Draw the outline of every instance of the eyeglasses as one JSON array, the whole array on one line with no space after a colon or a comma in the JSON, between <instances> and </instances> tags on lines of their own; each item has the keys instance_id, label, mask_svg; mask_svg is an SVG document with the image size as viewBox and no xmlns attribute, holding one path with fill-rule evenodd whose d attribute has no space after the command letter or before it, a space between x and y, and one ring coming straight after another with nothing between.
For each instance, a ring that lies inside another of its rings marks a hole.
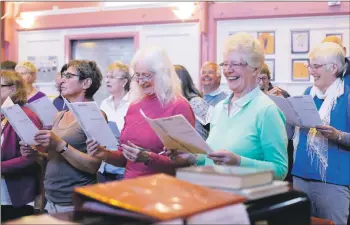
<instances>
[{"instance_id":1,"label":"eyeglasses","mask_svg":"<svg viewBox=\"0 0 350 225\"><path fill-rule=\"evenodd\" d=\"M64 78L68 79L72 79L70 78L77 76L75 77L79 77L80 76L75 74L69 73L62 73L61 76L62 80Z\"/></svg>"},{"instance_id":2,"label":"eyeglasses","mask_svg":"<svg viewBox=\"0 0 350 225\"><path fill-rule=\"evenodd\" d=\"M268 80L268 77L257 77L256 80L258 82L263 81L264 82Z\"/></svg>"},{"instance_id":3,"label":"eyeglasses","mask_svg":"<svg viewBox=\"0 0 350 225\"><path fill-rule=\"evenodd\" d=\"M146 73L136 73L136 71L132 77L132 79L136 80L137 81L143 80L141 81L145 82L150 81L151 79L155 74L154 72Z\"/></svg>"},{"instance_id":4,"label":"eyeglasses","mask_svg":"<svg viewBox=\"0 0 350 225\"><path fill-rule=\"evenodd\" d=\"M238 69L244 67L248 65L247 63L243 63L229 62L223 62L219 64L223 69L227 69L229 67L234 69Z\"/></svg>"},{"instance_id":5,"label":"eyeglasses","mask_svg":"<svg viewBox=\"0 0 350 225\"><path fill-rule=\"evenodd\" d=\"M1 87L10 87L14 85L15 84L1 84Z\"/></svg>"},{"instance_id":6,"label":"eyeglasses","mask_svg":"<svg viewBox=\"0 0 350 225\"><path fill-rule=\"evenodd\" d=\"M110 76L105 76L106 79L126 79L124 77L120 77Z\"/></svg>"},{"instance_id":7,"label":"eyeglasses","mask_svg":"<svg viewBox=\"0 0 350 225\"><path fill-rule=\"evenodd\" d=\"M311 64L307 66L308 70L315 70L320 68L328 64Z\"/></svg>"}]
</instances>

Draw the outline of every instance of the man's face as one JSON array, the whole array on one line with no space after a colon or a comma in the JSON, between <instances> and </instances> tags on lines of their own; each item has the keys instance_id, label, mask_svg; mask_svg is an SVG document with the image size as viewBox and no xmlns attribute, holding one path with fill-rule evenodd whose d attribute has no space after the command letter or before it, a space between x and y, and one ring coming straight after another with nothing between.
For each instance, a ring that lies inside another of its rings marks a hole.
<instances>
[{"instance_id":1,"label":"man's face","mask_svg":"<svg viewBox=\"0 0 350 225\"><path fill-rule=\"evenodd\" d=\"M202 68L200 78L201 76L202 85L205 86L211 87L214 89L215 89L219 86L221 78L222 77L218 75L218 72L216 66L212 65L207 65Z\"/></svg>"}]
</instances>

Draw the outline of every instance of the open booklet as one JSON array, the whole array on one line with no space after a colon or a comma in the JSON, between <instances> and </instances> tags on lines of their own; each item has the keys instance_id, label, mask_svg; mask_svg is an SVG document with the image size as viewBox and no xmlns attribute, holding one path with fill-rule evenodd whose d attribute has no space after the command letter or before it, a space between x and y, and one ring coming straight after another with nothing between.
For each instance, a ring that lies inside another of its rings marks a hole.
<instances>
[{"instance_id":1,"label":"open booklet","mask_svg":"<svg viewBox=\"0 0 350 225\"><path fill-rule=\"evenodd\" d=\"M292 125L297 126L303 128L314 128L319 125L322 125L322 122L319 113L313 100L310 95L306 95L302 96L296 96L287 98L275 96L269 96L282 111L284 114L288 123Z\"/></svg>"},{"instance_id":2,"label":"open booklet","mask_svg":"<svg viewBox=\"0 0 350 225\"><path fill-rule=\"evenodd\" d=\"M70 103L65 99L64 99L69 109L74 115L84 132L88 138L96 140L101 146L113 147L117 147L118 142L116 137L113 133L103 115L101 111L95 102L82 102Z\"/></svg>"},{"instance_id":3,"label":"open booklet","mask_svg":"<svg viewBox=\"0 0 350 225\"><path fill-rule=\"evenodd\" d=\"M52 126L55 117L58 112L58 111L51 101L47 96L44 96L32 102L27 104L26 106L30 108L40 119L44 126Z\"/></svg>"},{"instance_id":4,"label":"open booklet","mask_svg":"<svg viewBox=\"0 0 350 225\"><path fill-rule=\"evenodd\" d=\"M39 130L30 119L27 115L18 104L13 104L13 103L10 98L10 100L5 101L1 108L1 111L5 116L10 124L22 141L23 141L27 144L33 146L38 145L38 143L34 140L34 136Z\"/></svg>"},{"instance_id":5,"label":"open booklet","mask_svg":"<svg viewBox=\"0 0 350 225\"><path fill-rule=\"evenodd\" d=\"M214 108L215 107L213 107L205 101L203 101L199 103L201 104L197 104L191 105L195 115L195 117L202 125L206 125L210 122Z\"/></svg>"},{"instance_id":6,"label":"open booklet","mask_svg":"<svg viewBox=\"0 0 350 225\"><path fill-rule=\"evenodd\" d=\"M205 141L197 132L185 118L183 115L177 115L169 117L154 119L147 117L141 109L140 112L160 139L166 148L176 150L176 149L181 151L188 152L195 154L206 154L214 151L209 147Z\"/></svg>"}]
</instances>

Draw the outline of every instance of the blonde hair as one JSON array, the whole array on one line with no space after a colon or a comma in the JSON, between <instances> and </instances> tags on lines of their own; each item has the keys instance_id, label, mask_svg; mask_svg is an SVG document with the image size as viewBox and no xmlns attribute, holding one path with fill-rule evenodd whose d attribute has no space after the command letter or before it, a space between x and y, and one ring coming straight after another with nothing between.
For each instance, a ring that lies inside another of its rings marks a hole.
<instances>
[{"instance_id":1,"label":"blonde hair","mask_svg":"<svg viewBox=\"0 0 350 225\"><path fill-rule=\"evenodd\" d=\"M314 48L313 48L309 54L310 61L313 60L317 60L319 64L320 63L327 64L333 64L337 65L338 69L338 74L339 74L344 70L345 64L345 56L343 48L338 44L337 43L329 42L325 42L318 45ZM326 67L327 70L330 67Z\"/></svg>"},{"instance_id":2,"label":"blonde hair","mask_svg":"<svg viewBox=\"0 0 350 225\"><path fill-rule=\"evenodd\" d=\"M10 97L13 102L21 106L27 103L27 98L26 87L24 82L22 78L17 72L8 70L1 70L1 78L9 85L14 85L16 89L15 93L13 93Z\"/></svg>"},{"instance_id":3,"label":"blonde hair","mask_svg":"<svg viewBox=\"0 0 350 225\"><path fill-rule=\"evenodd\" d=\"M122 78L126 80L127 80L127 82L124 87L125 92L126 91L129 91L130 89L131 76L129 71L129 67L128 65L123 63L120 61L116 61L109 65L106 70L107 73L115 71L121 71L123 73Z\"/></svg>"},{"instance_id":4,"label":"blonde hair","mask_svg":"<svg viewBox=\"0 0 350 225\"><path fill-rule=\"evenodd\" d=\"M130 64L133 69L138 63L142 62L146 64L150 72L154 72L154 89L155 93L159 100L162 105L164 105L174 100L178 97L182 95L181 84L180 80L177 75L173 65L170 60L167 53L163 48L155 46L139 49L134 56ZM140 89L139 85L131 85L131 94L134 98L139 99L143 97L140 90L135 90L135 88Z\"/></svg>"},{"instance_id":5,"label":"blonde hair","mask_svg":"<svg viewBox=\"0 0 350 225\"><path fill-rule=\"evenodd\" d=\"M216 70L216 72L217 76L221 76L221 72L220 67L217 63L211 61L207 61L205 62L204 62L201 68L200 73L202 73L203 68L209 66L211 66L215 68Z\"/></svg>"},{"instance_id":6,"label":"blonde hair","mask_svg":"<svg viewBox=\"0 0 350 225\"><path fill-rule=\"evenodd\" d=\"M28 61L22 61L24 62L20 62L16 65L15 70L16 70L21 67L22 67L28 70L28 72L33 74L36 75L37 71L37 69L34 64Z\"/></svg>"},{"instance_id":7,"label":"blonde hair","mask_svg":"<svg viewBox=\"0 0 350 225\"><path fill-rule=\"evenodd\" d=\"M249 66L253 68L257 68L261 69L264 63L265 58L264 54L264 50L259 40L255 38L251 35L247 33L241 32L232 35L228 37L225 41L223 50L223 54L225 55L232 52L237 52L241 54L240 59L238 59L238 60L246 62Z\"/></svg>"},{"instance_id":8,"label":"blonde hair","mask_svg":"<svg viewBox=\"0 0 350 225\"><path fill-rule=\"evenodd\" d=\"M260 72L260 74L266 74L267 75L269 80L271 79L271 76L269 68L267 64L265 62Z\"/></svg>"}]
</instances>

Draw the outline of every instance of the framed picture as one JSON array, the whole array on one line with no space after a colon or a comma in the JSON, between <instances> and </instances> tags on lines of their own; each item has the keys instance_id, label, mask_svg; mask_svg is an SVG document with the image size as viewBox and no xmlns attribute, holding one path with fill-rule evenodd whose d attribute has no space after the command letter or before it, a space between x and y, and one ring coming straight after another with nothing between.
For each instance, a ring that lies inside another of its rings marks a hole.
<instances>
[{"instance_id":1,"label":"framed picture","mask_svg":"<svg viewBox=\"0 0 350 225\"><path fill-rule=\"evenodd\" d=\"M255 38L257 37L257 32L251 31L229 31L229 35L227 36L230 36L234 34L242 32L247 33L251 35Z\"/></svg>"},{"instance_id":2,"label":"framed picture","mask_svg":"<svg viewBox=\"0 0 350 225\"><path fill-rule=\"evenodd\" d=\"M265 59L265 62L269 69L270 73L271 81L275 81L275 59Z\"/></svg>"},{"instance_id":3,"label":"framed picture","mask_svg":"<svg viewBox=\"0 0 350 225\"><path fill-rule=\"evenodd\" d=\"M338 38L342 41L343 41L343 34L341 33L329 33L331 34L326 34L326 37L330 36L334 36Z\"/></svg>"},{"instance_id":4,"label":"framed picture","mask_svg":"<svg viewBox=\"0 0 350 225\"><path fill-rule=\"evenodd\" d=\"M310 77L308 69L309 61L309 59L292 59L292 81L310 81Z\"/></svg>"},{"instance_id":5,"label":"framed picture","mask_svg":"<svg viewBox=\"0 0 350 225\"><path fill-rule=\"evenodd\" d=\"M291 53L293 54L308 53L309 51L310 40L309 35L309 31L291 31Z\"/></svg>"},{"instance_id":6,"label":"framed picture","mask_svg":"<svg viewBox=\"0 0 350 225\"><path fill-rule=\"evenodd\" d=\"M257 37L260 41L262 45L264 48L264 53L268 55L276 54L275 53L275 32L269 32L265 31L267 32L258 32L257 35L259 37Z\"/></svg>"}]
</instances>

